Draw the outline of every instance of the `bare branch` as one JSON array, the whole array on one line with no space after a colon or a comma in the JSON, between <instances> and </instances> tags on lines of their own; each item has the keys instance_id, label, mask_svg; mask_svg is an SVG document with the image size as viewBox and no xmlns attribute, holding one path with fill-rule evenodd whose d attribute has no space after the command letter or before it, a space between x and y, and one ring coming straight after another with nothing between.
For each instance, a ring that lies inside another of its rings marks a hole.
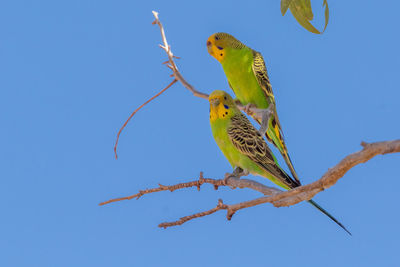
<instances>
[{"instance_id":1,"label":"bare branch","mask_svg":"<svg viewBox=\"0 0 400 267\"><path fill-rule=\"evenodd\" d=\"M227 210L227 219L230 220L236 211L247 208L266 203L271 203L276 207L290 206L312 198L318 193L334 185L349 170L358 164L363 163L378 155L382 155L390 153L400 153L400 139L398 140L370 143L361 142L363 149L347 156L335 166L327 171L320 179L310 184L298 187L289 191L283 192L278 189L270 187L249 179L241 179L229 174L229 178L225 179L218 179L204 178L201 172L199 180L170 186L159 185L158 188L144 190L134 195L126 197L114 199L98 204L103 205L113 202L141 197L142 195L162 191L173 191L179 189L191 187L197 187L200 191L200 186L205 183L213 184L216 190L220 186L229 186L235 188L249 188L264 194L265 196L252 200L230 205L224 204L221 199L215 208L206 211L183 217L176 221L172 222L161 223L159 227L165 228L182 224L190 220L206 216L214 213L220 210Z\"/></svg>"},{"instance_id":2,"label":"bare branch","mask_svg":"<svg viewBox=\"0 0 400 267\"><path fill-rule=\"evenodd\" d=\"M125 200L138 199L142 196L146 194L158 192L163 191L168 191L172 192L176 190L185 188L196 187L199 191L201 186L206 183L214 185L214 189L217 190L221 186L229 186L233 188L248 188L257 191L266 195L272 195L283 191L272 187L269 187L255 181L247 179L241 179L234 176L230 174L228 179L221 179L203 178L203 172L201 172L198 180L167 186L160 184L159 183L159 187L149 189L141 190L136 194L130 196L117 198L106 201L99 204L100 206L108 204L114 202Z\"/></svg>"},{"instance_id":3,"label":"bare branch","mask_svg":"<svg viewBox=\"0 0 400 267\"><path fill-rule=\"evenodd\" d=\"M158 12L154 11L152 11L153 15L154 15L155 19L152 24L156 24L159 26L162 38L163 43L164 44L159 46L167 53L169 65L167 65L173 72L174 78L181 82L183 86L193 93L194 95L195 96L208 100L208 95L204 93L198 91L190 84L186 81L180 73L174 61L174 57L179 58L174 56L168 43L166 37L164 29L158 17Z\"/></svg>"},{"instance_id":4,"label":"bare branch","mask_svg":"<svg viewBox=\"0 0 400 267\"><path fill-rule=\"evenodd\" d=\"M225 204L211 210L217 209L211 213L213 213L218 210L224 209L228 210L227 214L227 218L229 221L236 211L265 203L271 203L276 207L291 206L303 201L312 199L316 194L334 185L339 179L343 177L346 172L358 164L363 163L378 155L382 155L390 153L400 153L400 140L394 140L392 141L388 141L372 143L368 144L364 142L360 143L364 148L360 151L354 153L347 156L334 167L328 170L322 177L322 178L310 184L295 188L295 189L266 197L262 197L252 200L232 205L227 205ZM169 226L173 226L174 222L170 223L165 223L160 226L165 228ZM202 217L192 215L193 218ZM208 216L207 211L202 213Z\"/></svg>"},{"instance_id":5,"label":"bare branch","mask_svg":"<svg viewBox=\"0 0 400 267\"><path fill-rule=\"evenodd\" d=\"M334 185L339 179L343 177L345 173L358 164L363 163L378 155L383 155L391 153L400 153L400 139L397 140L369 143L362 142L363 149L347 156L335 166L327 171L322 177L322 178L310 184L302 186L280 194L282 196L273 200L274 206L278 207L294 205L304 200L308 200L315 196L318 193Z\"/></svg>"},{"instance_id":6,"label":"bare branch","mask_svg":"<svg viewBox=\"0 0 400 267\"><path fill-rule=\"evenodd\" d=\"M158 226L165 229L169 227L174 226L181 225L186 222L193 219L202 217L213 214L214 213L220 210L227 209L228 209L229 206L224 204L223 203L222 199L219 199L216 207L207 211L196 213L195 214L183 217L176 221L172 222L167 222L159 224Z\"/></svg>"}]
</instances>

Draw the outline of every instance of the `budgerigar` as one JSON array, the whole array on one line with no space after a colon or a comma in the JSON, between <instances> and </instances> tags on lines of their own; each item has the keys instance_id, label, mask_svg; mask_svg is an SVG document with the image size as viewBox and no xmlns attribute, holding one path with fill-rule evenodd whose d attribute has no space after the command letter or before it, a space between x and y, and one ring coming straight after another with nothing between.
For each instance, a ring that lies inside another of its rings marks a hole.
<instances>
[{"instance_id":1,"label":"budgerigar","mask_svg":"<svg viewBox=\"0 0 400 267\"><path fill-rule=\"evenodd\" d=\"M299 181L298 177L288 153L288 151L284 141L284 137L280 123L277 115L274 95L272 89L263 57L260 53L248 47L228 33L215 33L208 38L207 43L208 52L221 63L229 84L231 88L234 92L238 100L244 105L252 104L261 109L266 109L273 103L272 112L273 114L267 125L267 129L265 134L269 142L273 143L281 153L295 180ZM262 122L255 118L258 123Z\"/></svg>"},{"instance_id":2,"label":"budgerigar","mask_svg":"<svg viewBox=\"0 0 400 267\"><path fill-rule=\"evenodd\" d=\"M230 95L223 91L216 90L209 95L210 109L210 124L214 138L219 147L234 169L239 168L246 172L267 178L279 186L288 190L300 186L300 182L292 178L280 168L275 157L265 141L259 132L250 122L247 118L237 107L234 101ZM308 201L335 222L347 232L350 233L342 224L325 210L312 200Z\"/></svg>"}]
</instances>

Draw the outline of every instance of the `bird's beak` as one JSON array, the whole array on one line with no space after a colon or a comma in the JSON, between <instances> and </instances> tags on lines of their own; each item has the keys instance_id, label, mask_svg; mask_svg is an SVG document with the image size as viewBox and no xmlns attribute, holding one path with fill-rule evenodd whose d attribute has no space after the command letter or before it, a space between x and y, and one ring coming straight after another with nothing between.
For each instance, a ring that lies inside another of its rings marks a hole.
<instances>
[{"instance_id":1,"label":"bird's beak","mask_svg":"<svg viewBox=\"0 0 400 267\"><path fill-rule=\"evenodd\" d=\"M218 98L214 98L210 100L210 102L213 107L217 107L220 103L220 100Z\"/></svg>"}]
</instances>

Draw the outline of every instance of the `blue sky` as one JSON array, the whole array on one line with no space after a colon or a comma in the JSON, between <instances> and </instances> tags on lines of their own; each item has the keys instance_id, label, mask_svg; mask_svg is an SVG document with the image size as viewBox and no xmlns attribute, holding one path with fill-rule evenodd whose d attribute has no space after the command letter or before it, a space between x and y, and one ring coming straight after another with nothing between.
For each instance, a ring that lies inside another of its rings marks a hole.
<instances>
[{"instance_id":1,"label":"blue sky","mask_svg":"<svg viewBox=\"0 0 400 267\"><path fill-rule=\"evenodd\" d=\"M361 141L373 142L400 138L398 73L400 69L398 22L399 1L380 2L376 1L330 1L330 21L326 33L318 37L298 26L291 14L281 17L279 1L148 1L15 1L0 3L0 93L1 150L0 154L1 266L298 266L394 266L397 262L400 216L398 212L398 197L400 156L396 154L380 156L351 170L333 187L314 198L345 224L353 233L351 237L309 205L303 203L289 208L275 208L268 204L240 211L228 222L222 212L167 230L157 228L159 223L214 207L220 197L228 204L256 198L258 193L248 190L213 189L205 185L200 192L194 189L148 195L138 201L132 200L99 207L99 202L161 184L171 184L197 179L199 172L204 170L205 176L218 178L232 169L212 139L208 118L208 102L195 98L179 83L138 113L121 135L118 160L114 160L113 147L117 131L131 111L170 82L168 70L160 64L167 58L158 45L161 41L158 28L152 25L152 10L158 10L172 48L181 59L177 62L185 78L199 89L208 93L216 89L229 90L220 64L207 53L205 41L212 33L222 31L230 33L264 55L276 98L278 111L293 162L304 184L314 181L348 154L359 150ZM313 7L319 28L323 26L322 1L313 0ZM270 185L266 179L254 178Z\"/></svg>"}]
</instances>

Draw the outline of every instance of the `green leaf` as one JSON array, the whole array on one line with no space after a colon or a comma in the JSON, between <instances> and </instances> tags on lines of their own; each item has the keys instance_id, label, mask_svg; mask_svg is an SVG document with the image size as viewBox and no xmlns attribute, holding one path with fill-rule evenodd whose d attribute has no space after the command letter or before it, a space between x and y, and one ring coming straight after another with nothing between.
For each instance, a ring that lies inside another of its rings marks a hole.
<instances>
[{"instance_id":1,"label":"green leaf","mask_svg":"<svg viewBox=\"0 0 400 267\"><path fill-rule=\"evenodd\" d=\"M288 10L290 3L293 1L291 0L281 0L281 12L283 17L287 11L287 8Z\"/></svg>"},{"instance_id":2,"label":"green leaf","mask_svg":"<svg viewBox=\"0 0 400 267\"><path fill-rule=\"evenodd\" d=\"M318 34L323 33L326 29L328 24L329 18L329 9L328 5L327 0L323 0L323 7L325 7L325 25L323 31L321 32L312 25L310 21L313 20L313 14L311 4L311 0L281 0L281 11L283 16L286 13L288 8L289 8L292 14L299 24L307 30L313 33Z\"/></svg>"},{"instance_id":3,"label":"green leaf","mask_svg":"<svg viewBox=\"0 0 400 267\"><path fill-rule=\"evenodd\" d=\"M310 11L312 16L311 6L309 6L309 10L308 11L307 4L307 0L295 0L290 3L290 4L289 8L292 14L295 18L299 24L309 31L316 34L320 34L321 32L316 29L310 22L308 18L310 18Z\"/></svg>"},{"instance_id":4,"label":"green leaf","mask_svg":"<svg viewBox=\"0 0 400 267\"><path fill-rule=\"evenodd\" d=\"M313 14L311 6L311 0L302 0L304 1L300 1L300 3L303 15L307 18L306 19L310 21L313 20Z\"/></svg>"},{"instance_id":5,"label":"green leaf","mask_svg":"<svg viewBox=\"0 0 400 267\"><path fill-rule=\"evenodd\" d=\"M329 18L329 9L328 5L327 0L324 0L323 2L323 6L325 6L325 25L323 31L323 32L325 31L328 24Z\"/></svg>"}]
</instances>

